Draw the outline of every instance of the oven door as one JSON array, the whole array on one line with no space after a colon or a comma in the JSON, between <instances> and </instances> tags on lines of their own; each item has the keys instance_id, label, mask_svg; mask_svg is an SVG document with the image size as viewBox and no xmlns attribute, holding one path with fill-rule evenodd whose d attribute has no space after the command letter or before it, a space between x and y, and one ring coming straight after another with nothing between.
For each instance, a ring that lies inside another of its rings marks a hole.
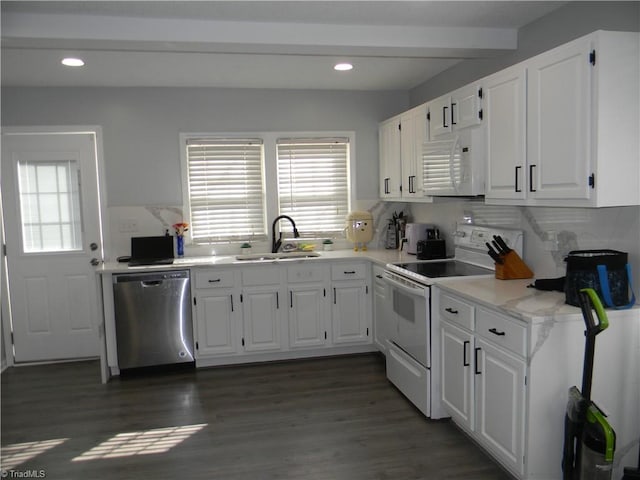
<instances>
[{"instance_id":1,"label":"oven door","mask_svg":"<svg viewBox=\"0 0 640 480\"><path fill-rule=\"evenodd\" d=\"M430 287L421 285L389 272L385 272L384 279L390 286L392 301L392 311L397 324L395 332L391 329L391 338L392 342L426 368L430 368L428 333L428 308Z\"/></svg>"}]
</instances>

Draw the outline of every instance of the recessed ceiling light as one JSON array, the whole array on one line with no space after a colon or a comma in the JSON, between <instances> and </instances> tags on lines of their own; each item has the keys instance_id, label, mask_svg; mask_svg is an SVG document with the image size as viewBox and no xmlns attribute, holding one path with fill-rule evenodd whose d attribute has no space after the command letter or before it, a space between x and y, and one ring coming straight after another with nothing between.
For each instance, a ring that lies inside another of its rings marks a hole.
<instances>
[{"instance_id":1,"label":"recessed ceiling light","mask_svg":"<svg viewBox=\"0 0 640 480\"><path fill-rule=\"evenodd\" d=\"M69 57L65 58L60 62L64 65L72 67L77 67L84 66L85 64L83 60L79 58Z\"/></svg>"},{"instance_id":2,"label":"recessed ceiling light","mask_svg":"<svg viewBox=\"0 0 640 480\"><path fill-rule=\"evenodd\" d=\"M348 71L352 69L353 69L353 65L349 63L339 63L334 66L334 68L335 70L340 71Z\"/></svg>"}]
</instances>

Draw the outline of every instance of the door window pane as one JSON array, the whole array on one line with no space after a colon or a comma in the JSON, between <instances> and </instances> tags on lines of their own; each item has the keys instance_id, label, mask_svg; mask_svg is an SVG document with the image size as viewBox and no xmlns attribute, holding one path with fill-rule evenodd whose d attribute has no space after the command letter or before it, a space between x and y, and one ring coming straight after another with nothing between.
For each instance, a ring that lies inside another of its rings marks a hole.
<instances>
[{"instance_id":1,"label":"door window pane","mask_svg":"<svg viewBox=\"0 0 640 480\"><path fill-rule=\"evenodd\" d=\"M76 161L56 161L52 162L20 161L18 165L19 177L21 224L24 253L31 253L82 250L82 243L78 166Z\"/></svg>"}]
</instances>

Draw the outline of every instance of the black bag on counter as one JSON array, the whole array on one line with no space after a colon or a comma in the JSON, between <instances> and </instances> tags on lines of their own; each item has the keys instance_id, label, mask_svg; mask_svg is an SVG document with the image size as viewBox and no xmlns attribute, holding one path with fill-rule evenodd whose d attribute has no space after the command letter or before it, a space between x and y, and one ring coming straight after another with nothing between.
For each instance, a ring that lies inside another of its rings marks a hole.
<instances>
[{"instance_id":1,"label":"black bag on counter","mask_svg":"<svg viewBox=\"0 0 640 480\"><path fill-rule=\"evenodd\" d=\"M635 303L631 274L631 269L628 263L627 253L613 250L601 249L603 250L593 250L571 251L566 258L567 266L565 285L566 304L580 306L579 299L579 290L585 288L593 288L606 307L621 309L631 308ZM631 299L628 297L631 290Z\"/></svg>"}]
</instances>

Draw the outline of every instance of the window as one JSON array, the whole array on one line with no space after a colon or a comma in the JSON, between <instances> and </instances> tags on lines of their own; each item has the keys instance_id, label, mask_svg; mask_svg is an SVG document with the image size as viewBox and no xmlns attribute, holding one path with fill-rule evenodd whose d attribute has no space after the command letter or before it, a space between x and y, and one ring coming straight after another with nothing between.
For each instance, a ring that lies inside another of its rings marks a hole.
<instances>
[{"instance_id":1,"label":"window","mask_svg":"<svg viewBox=\"0 0 640 480\"><path fill-rule=\"evenodd\" d=\"M281 214L288 215L294 219L301 236L308 238L334 237L343 231L350 204L350 164L354 137L349 133L304 134L268 132L243 134L181 134L185 203L188 207L189 234L193 243L198 245L268 241L271 233L271 221ZM277 229L290 233L292 229L288 222L280 222Z\"/></svg>"},{"instance_id":2,"label":"window","mask_svg":"<svg viewBox=\"0 0 640 480\"><path fill-rule=\"evenodd\" d=\"M18 161L21 222L24 253L82 250L82 230L80 208L79 179L78 165L74 160L63 161Z\"/></svg>"},{"instance_id":3,"label":"window","mask_svg":"<svg viewBox=\"0 0 640 480\"><path fill-rule=\"evenodd\" d=\"M307 236L316 237L339 232L344 229L345 217L349 210L349 138L282 138L277 140L278 191L279 213L293 217L300 232ZM287 223L283 223L282 228L293 229Z\"/></svg>"},{"instance_id":4,"label":"window","mask_svg":"<svg viewBox=\"0 0 640 480\"><path fill-rule=\"evenodd\" d=\"M218 241L242 241L253 238L258 239L266 239L263 161L263 143L261 139L249 138L190 138L186 140L191 236L194 243L210 243Z\"/></svg>"}]
</instances>

